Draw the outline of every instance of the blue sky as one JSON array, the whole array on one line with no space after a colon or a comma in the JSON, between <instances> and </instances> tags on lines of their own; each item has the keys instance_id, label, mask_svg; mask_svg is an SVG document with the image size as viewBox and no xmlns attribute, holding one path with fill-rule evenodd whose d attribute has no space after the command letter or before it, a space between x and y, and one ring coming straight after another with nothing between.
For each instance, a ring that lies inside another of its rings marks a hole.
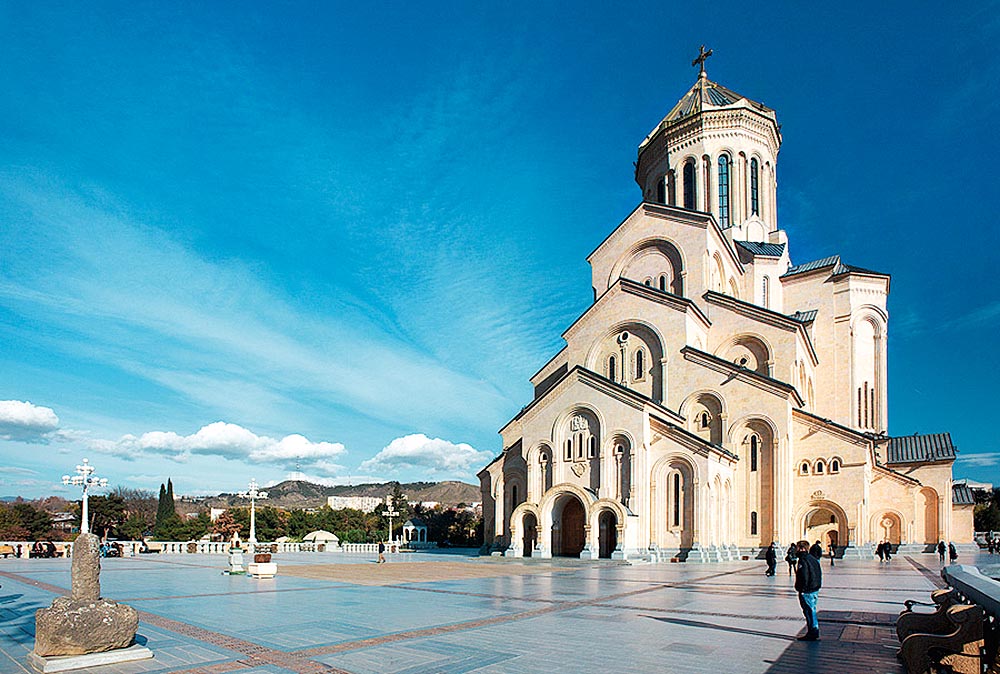
<instances>
[{"instance_id":1,"label":"blue sky","mask_svg":"<svg viewBox=\"0 0 1000 674\"><path fill-rule=\"evenodd\" d=\"M890 271L890 433L950 431L962 454L955 475L1000 482L1000 452L988 430L998 398L988 362L1000 323L1000 304L986 266L997 241L998 109L1000 3L868 5L865 9L788 5L748 14L746 3L594 5L389 3L177 3L0 3L0 280L0 484L0 495L59 493L58 478L86 455L112 483L155 490L169 475L180 493L213 493L281 479L294 471L333 483L388 479L468 479L501 448L496 430L531 399L530 376L561 347L561 333L592 301L585 256L635 207L641 195L631 176L637 145L697 77L690 63L701 42L714 49L708 76L777 110L785 139L779 159L779 219L797 263L839 252L850 264Z\"/></svg>"}]
</instances>

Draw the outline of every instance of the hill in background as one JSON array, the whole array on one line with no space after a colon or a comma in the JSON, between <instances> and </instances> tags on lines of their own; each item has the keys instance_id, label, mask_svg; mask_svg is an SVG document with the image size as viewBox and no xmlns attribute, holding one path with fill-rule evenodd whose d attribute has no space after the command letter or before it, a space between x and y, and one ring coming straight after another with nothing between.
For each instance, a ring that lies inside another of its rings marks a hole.
<instances>
[{"instance_id":1,"label":"hill in background","mask_svg":"<svg viewBox=\"0 0 1000 674\"><path fill-rule=\"evenodd\" d=\"M352 485L342 485L331 487L298 480L287 480L266 488L269 497L259 504L291 509L319 508L326 504L328 496L363 496L383 498L390 493L397 484L408 501L437 502L449 507L462 503L469 504L481 501L479 486L456 481L400 483L395 482ZM224 507L246 505L247 501L232 494L221 494L215 497L200 499L201 504L208 507Z\"/></svg>"}]
</instances>

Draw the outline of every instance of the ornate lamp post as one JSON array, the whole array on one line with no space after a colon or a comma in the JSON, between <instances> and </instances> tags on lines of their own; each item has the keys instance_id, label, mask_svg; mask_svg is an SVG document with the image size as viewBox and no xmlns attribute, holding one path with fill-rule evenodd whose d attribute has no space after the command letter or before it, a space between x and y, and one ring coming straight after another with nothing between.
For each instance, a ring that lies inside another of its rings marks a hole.
<instances>
[{"instance_id":1,"label":"ornate lamp post","mask_svg":"<svg viewBox=\"0 0 1000 674\"><path fill-rule=\"evenodd\" d=\"M387 517L389 521L388 539L391 547L393 540L393 532L392 521L394 517L398 517L400 513L394 509L394 506L391 495L386 495L386 504L387 508L384 513Z\"/></svg>"},{"instance_id":2,"label":"ornate lamp post","mask_svg":"<svg viewBox=\"0 0 1000 674\"><path fill-rule=\"evenodd\" d=\"M267 491L260 491L255 479L251 478L247 492L241 492L236 495L242 498L251 500L250 527L248 542L250 546L251 552L255 552L255 548L257 543L255 525L255 504L256 500L262 500L268 497Z\"/></svg>"},{"instance_id":3,"label":"ornate lamp post","mask_svg":"<svg viewBox=\"0 0 1000 674\"><path fill-rule=\"evenodd\" d=\"M105 488L109 481L105 478L99 478L93 475L95 469L85 457L80 465L75 466L77 475L72 476L68 475L62 476L62 481L64 485L82 486L82 511L80 531L83 534L89 533L88 496L88 491L90 487Z\"/></svg>"}]
</instances>

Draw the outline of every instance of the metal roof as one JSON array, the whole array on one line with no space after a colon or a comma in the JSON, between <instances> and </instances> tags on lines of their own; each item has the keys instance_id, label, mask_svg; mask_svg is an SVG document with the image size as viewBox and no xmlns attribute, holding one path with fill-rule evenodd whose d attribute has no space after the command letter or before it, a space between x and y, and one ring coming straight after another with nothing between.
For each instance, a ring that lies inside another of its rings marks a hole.
<instances>
[{"instance_id":1,"label":"metal roof","mask_svg":"<svg viewBox=\"0 0 1000 674\"><path fill-rule=\"evenodd\" d=\"M762 112L775 112L762 104L751 100L705 77L700 77L695 83L670 111L662 121L667 122L673 122L711 108L719 108L733 105L742 100L746 100L752 106Z\"/></svg>"},{"instance_id":2,"label":"metal roof","mask_svg":"<svg viewBox=\"0 0 1000 674\"><path fill-rule=\"evenodd\" d=\"M967 484L953 484L953 494L952 501L954 505L974 505L975 501L971 490Z\"/></svg>"},{"instance_id":3,"label":"metal roof","mask_svg":"<svg viewBox=\"0 0 1000 674\"><path fill-rule=\"evenodd\" d=\"M798 265L790 266L786 273L782 275L784 277L815 270L836 265L840 263L840 255L835 255Z\"/></svg>"},{"instance_id":4,"label":"metal roof","mask_svg":"<svg viewBox=\"0 0 1000 674\"><path fill-rule=\"evenodd\" d=\"M813 310L801 311L795 311L794 313L787 315L792 319L804 323L810 323L814 321L819 311L814 309Z\"/></svg>"},{"instance_id":5,"label":"metal roof","mask_svg":"<svg viewBox=\"0 0 1000 674\"><path fill-rule=\"evenodd\" d=\"M735 241L738 245L755 256L761 256L780 257L783 253L786 245L782 243L767 243L744 241Z\"/></svg>"},{"instance_id":6,"label":"metal roof","mask_svg":"<svg viewBox=\"0 0 1000 674\"><path fill-rule=\"evenodd\" d=\"M955 460L957 450L952 441L949 433L939 433L922 435L917 434L906 436L888 438L886 464L909 463L916 463L951 460Z\"/></svg>"}]
</instances>

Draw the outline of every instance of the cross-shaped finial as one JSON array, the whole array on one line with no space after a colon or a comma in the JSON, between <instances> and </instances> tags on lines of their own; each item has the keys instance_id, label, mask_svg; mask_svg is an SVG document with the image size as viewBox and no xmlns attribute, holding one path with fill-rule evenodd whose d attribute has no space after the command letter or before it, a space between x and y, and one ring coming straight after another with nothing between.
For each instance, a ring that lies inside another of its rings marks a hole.
<instances>
[{"instance_id":1,"label":"cross-shaped finial","mask_svg":"<svg viewBox=\"0 0 1000 674\"><path fill-rule=\"evenodd\" d=\"M713 54L713 50L711 49L705 50L705 45L701 45L699 51L698 57L692 61L692 66L700 66L700 71L699 76L705 76L705 67L704 63L707 58Z\"/></svg>"}]
</instances>

